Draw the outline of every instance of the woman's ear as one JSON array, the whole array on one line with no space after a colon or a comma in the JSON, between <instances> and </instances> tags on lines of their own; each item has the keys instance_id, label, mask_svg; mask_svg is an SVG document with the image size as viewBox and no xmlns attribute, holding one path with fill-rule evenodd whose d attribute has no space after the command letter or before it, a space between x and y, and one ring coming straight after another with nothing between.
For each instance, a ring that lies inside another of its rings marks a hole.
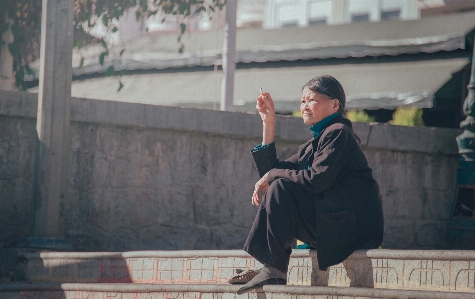
<instances>
[{"instance_id":1,"label":"woman's ear","mask_svg":"<svg viewBox=\"0 0 475 299\"><path fill-rule=\"evenodd\" d=\"M336 100L334 102L333 108L335 108L339 109L339 102L340 101Z\"/></svg>"}]
</instances>

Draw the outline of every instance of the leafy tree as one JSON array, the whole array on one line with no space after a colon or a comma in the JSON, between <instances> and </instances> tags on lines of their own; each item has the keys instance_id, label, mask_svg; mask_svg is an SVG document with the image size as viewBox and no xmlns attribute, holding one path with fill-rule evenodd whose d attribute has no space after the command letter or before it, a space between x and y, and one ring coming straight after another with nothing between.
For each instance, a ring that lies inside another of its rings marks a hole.
<instances>
[{"instance_id":1,"label":"leafy tree","mask_svg":"<svg viewBox=\"0 0 475 299\"><path fill-rule=\"evenodd\" d=\"M393 112L393 117L391 121L388 122L389 124L403 126L424 126L424 124L422 118L422 113L423 113L422 109L420 109L409 107L398 107L394 113Z\"/></svg>"},{"instance_id":2,"label":"leafy tree","mask_svg":"<svg viewBox=\"0 0 475 299\"><path fill-rule=\"evenodd\" d=\"M16 84L19 88L24 89L23 85L25 73L26 74L32 73L27 63L24 62L28 59L23 53L27 52L26 49L32 46L39 37L40 24L41 18L41 1L21 0L0 0L0 38L6 30L10 29L13 36L13 43L8 43L7 47L13 57L13 70L15 74ZM7 41L0 39L0 44L1 46L5 45Z\"/></svg>"},{"instance_id":3,"label":"leafy tree","mask_svg":"<svg viewBox=\"0 0 475 299\"><path fill-rule=\"evenodd\" d=\"M97 20L101 21L108 31L113 32L119 30L115 25L117 20L129 9L136 8L136 20L142 18L146 19L160 12L164 15L175 15L181 20L178 42L186 29L186 20L191 17L199 15L205 12L211 13L224 7L226 0L75 0L74 39L74 47L80 47L90 43L95 39L88 32L95 24ZM28 56L28 49L39 45L39 41L41 21L41 0L0 0L0 35L10 29L14 38L13 42L8 44L8 48L14 59L15 85L23 91L26 87L24 79L26 74L32 74L28 64L38 57ZM108 52L107 44L101 40L105 48L100 57L102 63ZM107 70L106 74L111 75L116 70L112 69ZM0 40L0 45L4 45L6 41ZM183 52L183 43L179 51Z\"/></svg>"},{"instance_id":4,"label":"leafy tree","mask_svg":"<svg viewBox=\"0 0 475 299\"><path fill-rule=\"evenodd\" d=\"M365 111L361 110L347 110L345 116L350 120L353 122L357 122L370 123L375 121L375 119L367 114Z\"/></svg>"}]
</instances>

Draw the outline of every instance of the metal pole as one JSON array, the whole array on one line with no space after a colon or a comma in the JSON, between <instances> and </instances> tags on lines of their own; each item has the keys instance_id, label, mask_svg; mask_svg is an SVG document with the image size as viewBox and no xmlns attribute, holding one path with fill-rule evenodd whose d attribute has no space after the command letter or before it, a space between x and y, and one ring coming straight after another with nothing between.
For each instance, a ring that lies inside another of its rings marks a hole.
<instances>
[{"instance_id":1,"label":"metal pole","mask_svg":"<svg viewBox=\"0 0 475 299\"><path fill-rule=\"evenodd\" d=\"M452 247L462 249L475 249L475 41L474 43L470 82L467 87L468 89L468 94L464 102L463 108L466 119L461 122L460 127L465 131L456 138L459 151L459 162L457 171L456 192L447 229L447 240Z\"/></svg>"},{"instance_id":2,"label":"metal pole","mask_svg":"<svg viewBox=\"0 0 475 299\"><path fill-rule=\"evenodd\" d=\"M222 80L221 101L220 111L231 111L233 108L234 82L235 63L236 41L236 20L237 0L228 0L226 3L226 10L225 31L223 51L223 65L222 63L224 76Z\"/></svg>"},{"instance_id":3,"label":"metal pole","mask_svg":"<svg viewBox=\"0 0 475 299\"><path fill-rule=\"evenodd\" d=\"M474 48L472 60L471 73L470 81L467 87L468 89L468 94L464 102L463 108L465 116L467 115L466 119L460 123L460 127L465 130L461 135L457 137L457 142L459 149L460 161L470 162L475 163L475 96L475 43Z\"/></svg>"},{"instance_id":4,"label":"metal pole","mask_svg":"<svg viewBox=\"0 0 475 299\"><path fill-rule=\"evenodd\" d=\"M64 240L65 206L67 201L69 154L70 103L71 97L74 1L68 0L42 0L42 14L40 60L40 74L38 98L37 129L37 144L33 186L34 210L30 238L26 240L27 247L55 249L72 249L71 245Z\"/></svg>"}]
</instances>

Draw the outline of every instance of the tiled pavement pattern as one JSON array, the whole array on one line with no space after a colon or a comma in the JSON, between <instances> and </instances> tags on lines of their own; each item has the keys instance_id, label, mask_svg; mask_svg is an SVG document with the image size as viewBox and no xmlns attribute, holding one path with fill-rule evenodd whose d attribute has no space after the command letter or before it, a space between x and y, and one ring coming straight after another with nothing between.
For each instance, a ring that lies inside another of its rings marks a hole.
<instances>
[{"instance_id":1,"label":"tiled pavement pattern","mask_svg":"<svg viewBox=\"0 0 475 299\"><path fill-rule=\"evenodd\" d=\"M255 268L261 266L246 253L240 250L224 250L222 251L143 251L119 253L62 253L46 252L25 254L28 259L27 278L30 282L109 283L176 284L226 284L228 278L234 275L235 269ZM454 292L470 292L475 299L475 251L434 251L412 250L367 250L357 251L344 262L331 268L327 271L319 271L314 250L295 250L291 258L288 276L288 285L302 286L361 287L379 289L420 290Z\"/></svg>"},{"instance_id":2,"label":"tiled pavement pattern","mask_svg":"<svg viewBox=\"0 0 475 299\"><path fill-rule=\"evenodd\" d=\"M268 286L243 295L236 295L237 286L218 284L185 285L181 284L168 285L152 284L83 284L35 283L31 284L24 283L20 284L0 284L0 299L41 299L45 298L52 299L179 299L308 299L367 299L371 298L380 299L386 298L397 299L473 299L473 293L459 293L424 291L397 290L362 288L315 287L303 286Z\"/></svg>"},{"instance_id":3,"label":"tiled pavement pattern","mask_svg":"<svg viewBox=\"0 0 475 299\"><path fill-rule=\"evenodd\" d=\"M227 283L228 279L234 275L236 269L260 268L260 264L242 251L168 251L141 252L113 253L45 253L27 254L28 261L27 277L28 281L71 282L132 283Z\"/></svg>"}]
</instances>

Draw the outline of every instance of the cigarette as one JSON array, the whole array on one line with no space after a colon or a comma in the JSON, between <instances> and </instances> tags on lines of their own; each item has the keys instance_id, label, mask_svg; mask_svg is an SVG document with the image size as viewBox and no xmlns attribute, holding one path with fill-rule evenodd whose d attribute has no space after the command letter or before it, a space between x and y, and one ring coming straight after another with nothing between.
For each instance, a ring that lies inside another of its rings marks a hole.
<instances>
[{"instance_id":1,"label":"cigarette","mask_svg":"<svg viewBox=\"0 0 475 299\"><path fill-rule=\"evenodd\" d=\"M263 93L262 86L260 89L260 94L262 94Z\"/></svg>"}]
</instances>

